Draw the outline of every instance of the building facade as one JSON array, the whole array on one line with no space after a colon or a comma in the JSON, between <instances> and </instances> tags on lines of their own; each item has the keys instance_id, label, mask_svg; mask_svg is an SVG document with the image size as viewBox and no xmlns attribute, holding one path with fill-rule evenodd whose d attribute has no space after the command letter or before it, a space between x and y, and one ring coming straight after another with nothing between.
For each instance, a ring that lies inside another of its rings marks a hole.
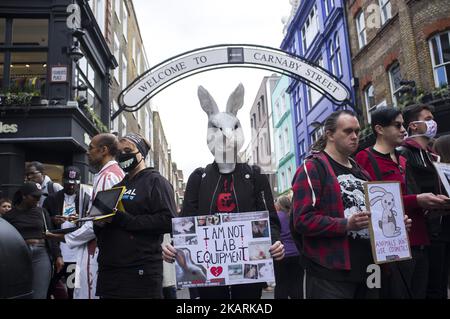
<instances>
[{"instance_id":1,"label":"building facade","mask_svg":"<svg viewBox=\"0 0 450 319\"><path fill-rule=\"evenodd\" d=\"M277 181L278 188L277 189L279 194L284 194L290 191L293 176L296 170L295 149L293 129L293 120L291 114L291 108L290 97L287 91L290 81L288 76L282 76L276 84L272 93L272 112L274 139L274 145Z\"/></svg>"},{"instance_id":2,"label":"building facade","mask_svg":"<svg viewBox=\"0 0 450 319\"><path fill-rule=\"evenodd\" d=\"M99 9L103 4L106 19L98 18L105 21L105 35L110 48L114 55L118 63L118 67L113 71L110 88L111 106L112 114L119 109L118 99L119 93L123 90L136 78L149 68L145 47L143 42L138 23L134 6L133 1L117 0L98 0L90 3L93 6L97 3ZM142 108L134 112L123 112L111 122L111 130L121 136L129 132L139 133L147 139L151 144L150 155L147 159L147 164L152 167L153 151L153 122L152 109L149 101Z\"/></svg>"},{"instance_id":3,"label":"building facade","mask_svg":"<svg viewBox=\"0 0 450 319\"><path fill-rule=\"evenodd\" d=\"M109 131L110 117L110 100L109 93L110 71L117 66L117 62L109 48L90 6L87 1L57 0L27 0L19 1L2 0L0 6L0 165L3 169L0 175L0 187L4 196L11 196L17 188L23 183L25 162L37 160L46 164L55 179L60 181L64 165L76 165L82 170L82 182L88 182L89 171L86 153L91 137L103 131Z\"/></svg>"},{"instance_id":4,"label":"building facade","mask_svg":"<svg viewBox=\"0 0 450 319\"><path fill-rule=\"evenodd\" d=\"M277 192L277 185L274 148L273 136L272 113L272 92L274 87L280 76L276 75L265 76L262 81L250 111L251 130L252 134L250 144L252 164L255 164L261 167L263 173L268 175L273 191Z\"/></svg>"},{"instance_id":5,"label":"building facade","mask_svg":"<svg viewBox=\"0 0 450 319\"><path fill-rule=\"evenodd\" d=\"M358 85L355 87L357 104L362 106L366 123L370 122L371 112L380 106L385 105L400 107L404 105L403 97L405 92L412 92L423 97L422 101L436 105L436 117L438 124L438 133L442 134L450 132L450 103L448 91L448 86L450 78L450 0L431 0L427 1L405 0L358 0L348 1L346 9L349 29L354 76ZM435 94L441 88L445 89Z\"/></svg>"},{"instance_id":6,"label":"building facade","mask_svg":"<svg viewBox=\"0 0 450 319\"><path fill-rule=\"evenodd\" d=\"M153 127L154 131L153 135L154 155L154 168L160 172L160 174L170 181L171 177L170 158L168 143L165 136L164 131L159 114L159 112L155 111L153 113Z\"/></svg>"},{"instance_id":7,"label":"building facade","mask_svg":"<svg viewBox=\"0 0 450 319\"><path fill-rule=\"evenodd\" d=\"M352 73L348 30L343 0L315 0L313 1L303 1L294 4L298 9L293 11L294 16L287 20L289 24L285 29L286 33L280 48L306 59L327 70L350 89L352 85ZM340 107L306 84L291 79L288 91L291 97L292 113L294 126L295 148L297 166L302 162L310 147L318 138L321 134L321 126L326 118ZM351 95L353 100L353 92Z\"/></svg>"}]
</instances>

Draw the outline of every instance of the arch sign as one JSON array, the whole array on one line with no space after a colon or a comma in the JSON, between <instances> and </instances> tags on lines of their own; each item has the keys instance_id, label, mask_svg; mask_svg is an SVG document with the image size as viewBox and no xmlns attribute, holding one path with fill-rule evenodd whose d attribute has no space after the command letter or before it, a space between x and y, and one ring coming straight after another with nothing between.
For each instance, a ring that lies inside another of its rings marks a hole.
<instances>
[{"instance_id":1,"label":"arch sign","mask_svg":"<svg viewBox=\"0 0 450 319\"><path fill-rule=\"evenodd\" d=\"M189 51L171 58L150 69L137 78L125 89L120 94L118 100L120 106L118 111L112 115L111 121L123 111L134 112L150 99L165 88L178 81L194 74L214 69L236 67L246 67L262 69L277 72L303 82L312 87L339 105L350 104L350 93L348 88L333 75L324 69L302 58L281 50L268 47L253 45L217 45Z\"/></svg>"}]
</instances>

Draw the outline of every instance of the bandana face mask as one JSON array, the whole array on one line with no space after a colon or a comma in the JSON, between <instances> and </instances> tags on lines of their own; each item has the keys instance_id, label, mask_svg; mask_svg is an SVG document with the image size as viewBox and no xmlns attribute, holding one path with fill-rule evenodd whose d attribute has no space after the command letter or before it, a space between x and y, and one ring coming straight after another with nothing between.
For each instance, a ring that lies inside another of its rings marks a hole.
<instances>
[{"instance_id":1,"label":"bandana face mask","mask_svg":"<svg viewBox=\"0 0 450 319\"><path fill-rule=\"evenodd\" d=\"M412 135L409 137L424 136L430 138L434 138L437 132L437 123L433 120L430 120L426 121L416 121L412 123L425 123L427 127L427 128L426 132L422 134L418 134Z\"/></svg>"},{"instance_id":2,"label":"bandana face mask","mask_svg":"<svg viewBox=\"0 0 450 319\"><path fill-rule=\"evenodd\" d=\"M137 155L139 151L135 153L120 153L118 156L118 161L119 165L123 170L125 172L129 172L138 166L137 165L143 160L139 161L137 159Z\"/></svg>"}]
</instances>

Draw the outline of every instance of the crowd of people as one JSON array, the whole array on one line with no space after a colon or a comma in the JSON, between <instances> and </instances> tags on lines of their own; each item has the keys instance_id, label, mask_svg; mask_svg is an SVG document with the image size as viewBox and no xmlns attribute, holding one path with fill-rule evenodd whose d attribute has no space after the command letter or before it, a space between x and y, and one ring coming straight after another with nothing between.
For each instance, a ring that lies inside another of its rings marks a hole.
<instances>
[{"instance_id":1,"label":"crowd of people","mask_svg":"<svg viewBox=\"0 0 450 319\"><path fill-rule=\"evenodd\" d=\"M275 287L274 298L279 299L359 299L421 299L428 298L447 299L450 258L450 200L432 163L437 162L450 163L450 136L435 138L437 129L432 106L417 103L402 109L383 107L373 112L370 122L376 143L364 149L359 148L360 123L354 113L345 110L334 112L324 122L323 133L297 171L292 182L292 195L283 195L274 200L267 177L257 167L242 163L224 163L217 161L192 173L188 180L180 216L200 216L215 213L239 213L265 210L269 212L271 241L270 253L274 260ZM37 299L52 298L61 299L176 298L175 282L168 277L174 275L173 263L180 254L171 242L172 220L177 215L172 185L153 168L146 168L145 160L150 148L149 143L138 134L131 133L119 138L112 134L99 134L92 139L87 153L90 166L96 172L89 202L80 201L81 172L76 166L65 167L61 185L51 180L40 162L31 162L26 166L24 183L11 199L0 199L0 216L16 228L28 246L32 261L32 297ZM408 231L412 258L381 265L381 289L367 286L368 267L374 263L370 241L369 222L371 214L366 206L364 184L369 181L392 181L400 183L405 214L404 221ZM124 187L126 191L114 216L98 221L88 221L81 224L73 223L92 205L97 193L114 187ZM260 283L190 289L191 298L210 299L260 299L265 284ZM218 127L221 121L220 113L209 95L199 91L202 107L208 115L208 120ZM234 119L242 104L239 86L227 111ZM254 237L268 237L268 225L253 224ZM231 126L240 127L240 123L231 121Z\"/></svg>"}]
</instances>

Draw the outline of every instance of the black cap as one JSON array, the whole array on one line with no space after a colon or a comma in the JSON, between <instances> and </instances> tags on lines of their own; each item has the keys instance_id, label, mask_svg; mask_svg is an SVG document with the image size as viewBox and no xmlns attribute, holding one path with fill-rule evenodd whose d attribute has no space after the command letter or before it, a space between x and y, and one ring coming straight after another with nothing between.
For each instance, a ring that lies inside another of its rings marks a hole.
<instances>
[{"instance_id":1,"label":"black cap","mask_svg":"<svg viewBox=\"0 0 450 319\"><path fill-rule=\"evenodd\" d=\"M35 196L41 196L42 194L41 186L39 184L32 182L25 182L23 186L21 186L20 190L24 196L28 195Z\"/></svg>"},{"instance_id":2,"label":"black cap","mask_svg":"<svg viewBox=\"0 0 450 319\"><path fill-rule=\"evenodd\" d=\"M81 174L79 168L75 166L69 166L65 168L63 176L64 183L75 184L79 184L81 179Z\"/></svg>"}]
</instances>

